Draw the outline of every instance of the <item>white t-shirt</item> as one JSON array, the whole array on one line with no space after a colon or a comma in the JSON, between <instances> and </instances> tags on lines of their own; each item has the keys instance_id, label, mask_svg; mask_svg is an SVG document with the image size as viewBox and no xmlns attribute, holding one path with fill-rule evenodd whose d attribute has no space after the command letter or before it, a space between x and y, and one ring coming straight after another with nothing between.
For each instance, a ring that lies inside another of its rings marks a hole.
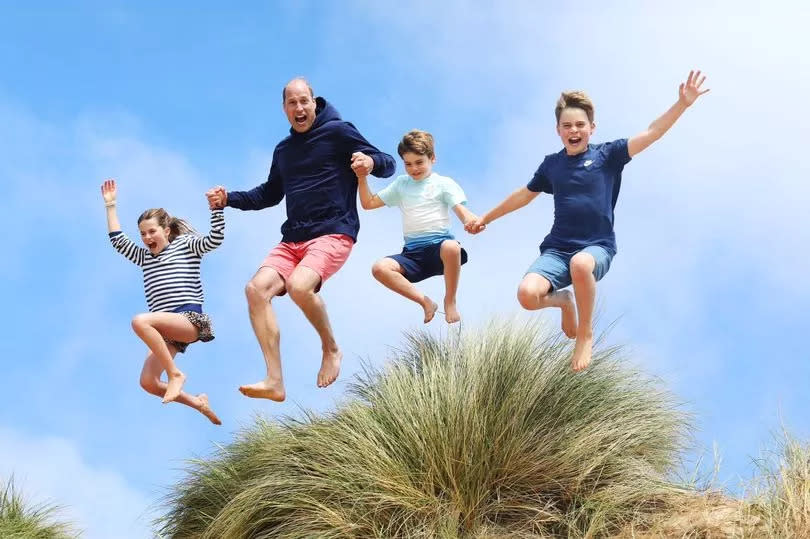
<instances>
[{"instance_id":1,"label":"white t-shirt","mask_svg":"<svg viewBox=\"0 0 810 539\"><path fill-rule=\"evenodd\" d=\"M406 248L416 248L453 238L450 232L449 208L466 203L466 197L461 187L451 178L434 173L422 180L414 180L408 175L402 175L376 194L387 206L397 206L402 210L403 231Z\"/></svg>"}]
</instances>

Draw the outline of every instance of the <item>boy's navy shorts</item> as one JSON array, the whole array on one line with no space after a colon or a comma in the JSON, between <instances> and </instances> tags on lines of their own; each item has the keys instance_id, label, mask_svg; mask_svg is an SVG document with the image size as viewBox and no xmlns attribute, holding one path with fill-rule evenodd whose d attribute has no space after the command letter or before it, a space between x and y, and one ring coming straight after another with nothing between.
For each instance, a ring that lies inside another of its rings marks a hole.
<instances>
[{"instance_id":1,"label":"boy's navy shorts","mask_svg":"<svg viewBox=\"0 0 810 539\"><path fill-rule=\"evenodd\" d=\"M388 257L397 261L403 270L403 274L408 281L412 283L418 282L433 276L443 275L444 271L444 266L440 256L440 250L443 242L440 242L422 247L418 247L414 249L404 248L402 253L388 256ZM462 247L461 252L461 265L465 264L468 259L467 252ZM454 240L442 240L445 241L456 241Z\"/></svg>"}]
</instances>

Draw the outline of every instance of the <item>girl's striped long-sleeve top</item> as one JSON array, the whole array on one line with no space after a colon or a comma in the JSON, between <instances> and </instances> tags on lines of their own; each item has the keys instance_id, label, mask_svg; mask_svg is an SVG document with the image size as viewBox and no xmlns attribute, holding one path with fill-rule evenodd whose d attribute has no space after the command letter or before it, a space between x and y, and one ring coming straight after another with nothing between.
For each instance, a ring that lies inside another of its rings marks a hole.
<instances>
[{"instance_id":1,"label":"girl's striped long-sleeve top","mask_svg":"<svg viewBox=\"0 0 810 539\"><path fill-rule=\"evenodd\" d=\"M224 214L222 209L211 211L211 229L208 235L204 236L189 234L178 236L172 241L158 254L154 255L147 249L137 245L122 232L118 231L110 233L110 239L114 248L125 257L142 268L146 300L150 312L171 311L180 306L190 304L202 305L204 297L200 274L200 263L203 255L217 248L224 239Z\"/></svg>"}]
</instances>

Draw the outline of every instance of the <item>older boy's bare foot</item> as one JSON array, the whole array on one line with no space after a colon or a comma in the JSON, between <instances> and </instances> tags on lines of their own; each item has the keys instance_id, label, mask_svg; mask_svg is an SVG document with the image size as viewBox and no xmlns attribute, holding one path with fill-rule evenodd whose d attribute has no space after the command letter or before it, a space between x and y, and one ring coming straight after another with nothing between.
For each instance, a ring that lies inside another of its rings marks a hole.
<instances>
[{"instance_id":1,"label":"older boy's bare foot","mask_svg":"<svg viewBox=\"0 0 810 539\"><path fill-rule=\"evenodd\" d=\"M461 317L456 307L455 302L448 302L446 299L444 303L445 318L447 323L451 324L460 321Z\"/></svg>"},{"instance_id":2,"label":"older boy's bare foot","mask_svg":"<svg viewBox=\"0 0 810 539\"><path fill-rule=\"evenodd\" d=\"M424 311L424 323L427 324L433 319L439 306L428 297L425 295L422 304Z\"/></svg>"},{"instance_id":3,"label":"older boy's bare foot","mask_svg":"<svg viewBox=\"0 0 810 539\"><path fill-rule=\"evenodd\" d=\"M166 403L174 401L179 396L186 378L182 372L178 370L176 373L168 375L168 384L162 402Z\"/></svg>"},{"instance_id":4,"label":"older boy's bare foot","mask_svg":"<svg viewBox=\"0 0 810 539\"><path fill-rule=\"evenodd\" d=\"M559 294L564 303L561 306L561 322L562 330L567 337L572 339L576 337L577 331L577 320L576 305L574 301L573 294L568 290L562 290L555 293Z\"/></svg>"},{"instance_id":5,"label":"older boy's bare foot","mask_svg":"<svg viewBox=\"0 0 810 539\"><path fill-rule=\"evenodd\" d=\"M282 380L276 381L266 379L260 382L252 384L240 386L239 391L244 395L251 398L263 398L278 402L284 401L286 397L286 393Z\"/></svg>"},{"instance_id":6,"label":"older boy's bare foot","mask_svg":"<svg viewBox=\"0 0 810 539\"><path fill-rule=\"evenodd\" d=\"M338 349L333 350L324 350L321 367L317 376L317 386L321 388L327 387L334 382L337 378L340 370L340 366L342 358L342 352Z\"/></svg>"},{"instance_id":7,"label":"older boy's bare foot","mask_svg":"<svg viewBox=\"0 0 810 539\"><path fill-rule=\"evenodd\" d=\"M592 353L593 337L591 334L590 336L577 338L571 363L572 369L576 372L582 371L588 367L591 361Z\"/></svg>"},{"instance_id":8,"label":"older boy's bare foot","mask_svg":"<svg viewBox=\"0 0 810 539\"><path fill-rule=\"evenodd\" d=\"M203 393L196 396L200 404L198 410L215 425L222 425L220 420L210 407L208 398L206 394Z\"/></svg>"}]
</instances>

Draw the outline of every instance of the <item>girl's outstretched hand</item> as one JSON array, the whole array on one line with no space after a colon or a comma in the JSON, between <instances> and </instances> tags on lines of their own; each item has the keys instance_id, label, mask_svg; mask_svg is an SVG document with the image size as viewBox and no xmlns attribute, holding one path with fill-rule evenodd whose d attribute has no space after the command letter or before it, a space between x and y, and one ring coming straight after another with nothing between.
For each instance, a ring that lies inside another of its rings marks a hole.
<instances>
[{"instance_id":1,"label":"girl's outstretched hand","mask_svg":"<svg viewBox=\"0 0 810 539\"><path fill-rule=\"evenodd\" d=\"M101 190L105 205L112 205L116 203L117 193L116 185L114 179L106 179L101 186Z\"/></svg>"}]
</instances>

